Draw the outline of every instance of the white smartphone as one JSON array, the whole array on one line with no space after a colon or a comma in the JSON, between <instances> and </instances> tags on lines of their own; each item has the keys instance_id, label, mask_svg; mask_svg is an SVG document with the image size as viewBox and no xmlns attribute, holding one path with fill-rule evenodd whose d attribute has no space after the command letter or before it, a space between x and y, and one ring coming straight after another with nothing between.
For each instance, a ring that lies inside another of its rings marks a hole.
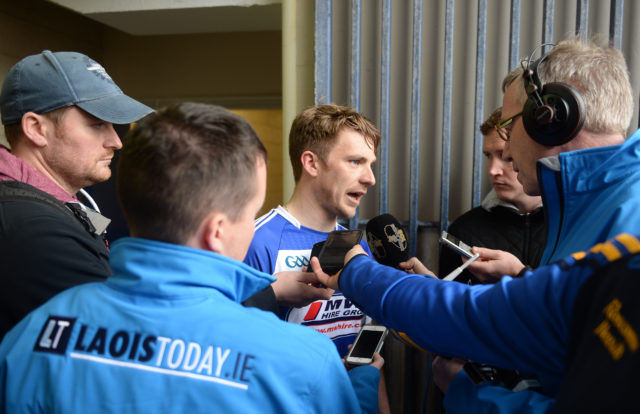
<instances>
[{"instance_id":1,"label":"white smartphone","mask_svg":"<svg viewBox=\"0 0 640 414\"><path fill-rule=\"evenodd\" d=\"M459 254L464 257L468 259L473 257L474 255L472 252L471 247L445 231L443 231L440 238L440 243L452 249Z\"/></svg>"},{"instance_id":2,"label":"white smartphone","mask_svg":"<svg viewBox=\"0 0 640 414\"><path fill-rule=\"evenodd\" d=\"M456 252L467 259L467 261L444 277L443 280L456 280L460 275L464 269L479 257L479 254L473 254L471 247L445 231L443 231L440 238L440 242L449 248L453 249Z\"/></svg>"},{"instance_id":3,"label":"white smartphone","mask_svg":"<svg viewBox=\"0 0 640 414\"><path fill-rule=\"evenodd\" d=\"M345 360L348 364L355 365L366 365L372 363L374 354L379 352L382 347L388 331L385 326L379 325L366 324L360 331Z\"/></svg>"}]
</instances>

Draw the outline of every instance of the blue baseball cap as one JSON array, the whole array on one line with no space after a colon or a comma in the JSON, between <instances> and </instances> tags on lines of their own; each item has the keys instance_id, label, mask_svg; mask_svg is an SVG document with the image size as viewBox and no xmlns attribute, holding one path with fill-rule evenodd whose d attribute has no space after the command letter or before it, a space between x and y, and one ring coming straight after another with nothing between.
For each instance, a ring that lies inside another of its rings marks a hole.
<instances>
[{"instance_id":1,"label":"blue baseball cap","mask_svg":"<svg viewBox=\"0 0 640 414\"><path fill-rule=\"evenodd\" d=\"M0 107L2 123L6 125L20 122L24 114L31 111L40 114L46 113L70 105L75 105L95 117L114 124L129 124L153 112L151 108L124 94L100 64L87 56L76 52L53 52L46 50L41 53L25 57L11 68L7 74L0 95Z\"/></svg>"}]
</instances>

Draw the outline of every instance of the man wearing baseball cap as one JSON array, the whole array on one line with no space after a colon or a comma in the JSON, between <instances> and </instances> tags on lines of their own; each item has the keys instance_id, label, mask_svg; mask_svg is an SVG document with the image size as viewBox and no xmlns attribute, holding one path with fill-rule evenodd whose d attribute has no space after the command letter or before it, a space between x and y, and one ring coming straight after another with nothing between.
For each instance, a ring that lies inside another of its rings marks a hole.
<instances>
[{"instance_id":1,"label":"man wearing baseball cap","mask_svg":"<svg viewBox=\"0 0 640 414\"><path fill-rule=\"evenodd\" d=\"M11 149L0 146L0 260L2 268L0 275L0 338L26 314L62 290L83 283L102 280L111 274L108 259L108 247L103 237L109 220L79 202L75 195L84 187L105 181L111 176L110 164L115 152L123 145L114 127L128 125L153 112L151 108L125 95L98 62L80 53L43 51L39 54L26 57L13 66L6 75L0 96L0 111L6 137Z\"/></svg>"}]
</instances>

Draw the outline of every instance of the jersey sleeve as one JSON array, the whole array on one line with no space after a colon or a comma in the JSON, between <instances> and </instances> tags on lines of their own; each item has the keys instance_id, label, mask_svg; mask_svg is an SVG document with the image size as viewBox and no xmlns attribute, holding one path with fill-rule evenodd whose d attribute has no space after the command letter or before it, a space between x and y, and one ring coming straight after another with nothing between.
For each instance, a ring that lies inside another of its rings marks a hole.
<instances>
[{"instance_id":1,"label":"jersey sleeve","mask_svg":"<svg viewBox=\"0 0 640 414\"><path fill-rule=\"evenodd\" d=\"M257 232L254 236L243 262L256 269L269 274L273 274L275 266L275 253L269 248L269 244L262 233Z\"/></svg>"}]
</instances>

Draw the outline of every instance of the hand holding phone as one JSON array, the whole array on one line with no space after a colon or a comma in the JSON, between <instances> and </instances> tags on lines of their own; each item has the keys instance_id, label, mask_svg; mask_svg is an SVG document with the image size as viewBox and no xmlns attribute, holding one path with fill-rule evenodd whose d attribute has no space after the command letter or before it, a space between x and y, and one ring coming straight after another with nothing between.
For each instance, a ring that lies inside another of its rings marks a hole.
<instances>
[{"instance_id":1,"label":"hand holding phone","mask_svg":"<svg viewBox=\"0 0 640 414\"><path fill-rule=\"evenodd\" d=\"M388 331L386 327L381 325L376 325L368 324L363 326L345 359L348 364L355 365L367 365L373 363L374 354L379 352L382 347Z\"/></svg>"},{"instance_id":2,"label":"hand holding phone","mask_svg":"<svg viewBox=\"0 0 640 414\"><path fill-rule=\"evenodd\" d=\"M440 238L440 243L449 248L453 250L460 255L468 259L474 255L472 252L471 247L466 244L447 232L443 231Z\"/></svg>"},{"instance_id":3,"label":"hand holding phone","mask_svg":"<svg viewBox=\"0 0 640 414\"><path fill-rule=\"evenodd\" d=\"M363 234L362 230L337 230L329 233L328 237L325 241L317 243L313 246L310 258L316 256L318 257L322 269L326 274L331 275L335 274L344 267L344 259L346 254L350 249L361 241Z\"/></svg>"}]
</instances>

